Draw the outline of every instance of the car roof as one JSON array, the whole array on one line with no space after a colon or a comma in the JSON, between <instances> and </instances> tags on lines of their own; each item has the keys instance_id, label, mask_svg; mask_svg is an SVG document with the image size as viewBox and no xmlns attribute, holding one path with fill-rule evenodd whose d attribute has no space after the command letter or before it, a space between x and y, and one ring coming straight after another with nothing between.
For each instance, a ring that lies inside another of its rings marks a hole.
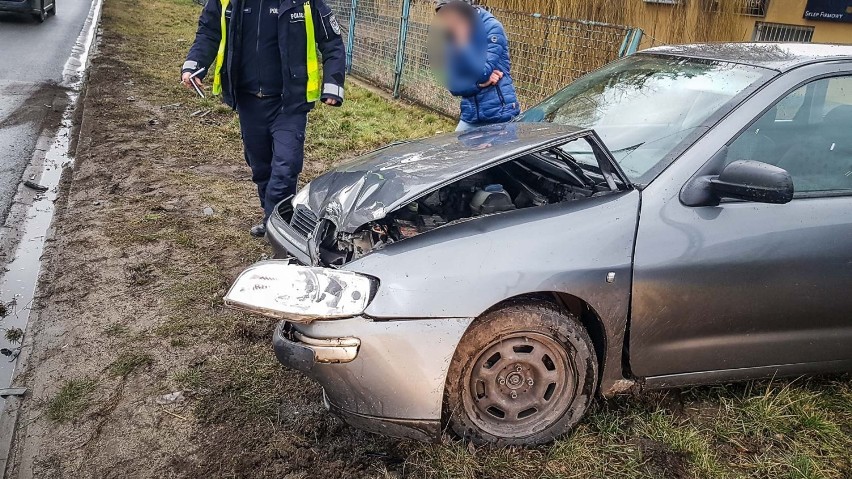
<instances>
[{"instance_id":1,"label":"car roof","mask_svg":"<svg viewBox=\"0 0 852 479\"><path fill-rule=\"evenodd\" d=\"M721 61L751 65L775 70L783 72L805 64L834 60L852 60L852 45L805 43L705 43L701 44L668 45L650 48L637 53L668 55Z\"/></svg>"}]
</instances>

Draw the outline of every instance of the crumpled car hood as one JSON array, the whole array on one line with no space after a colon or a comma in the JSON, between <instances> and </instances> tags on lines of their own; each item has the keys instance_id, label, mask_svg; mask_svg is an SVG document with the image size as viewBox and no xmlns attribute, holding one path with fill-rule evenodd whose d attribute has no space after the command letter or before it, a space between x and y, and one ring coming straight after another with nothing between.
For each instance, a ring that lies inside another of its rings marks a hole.
<instances>
[{"instance_id":1,"label":"crumpled car hood","mask_svg":"<svg viewBox=\"0 0 852 479\"><path fill-rule=\"evenodd\" d=\"M313 180L308 186L309 190L305 205L319 217L327 218L336 223L339 232L352 232L362 225L381 218L398 208L454 180L531 150L561 141L585 131L576 127L543 123L508 123L488 126L465 132L440 135L424 139L389 145L345 163Z\"/></svg>"}]
</instances>

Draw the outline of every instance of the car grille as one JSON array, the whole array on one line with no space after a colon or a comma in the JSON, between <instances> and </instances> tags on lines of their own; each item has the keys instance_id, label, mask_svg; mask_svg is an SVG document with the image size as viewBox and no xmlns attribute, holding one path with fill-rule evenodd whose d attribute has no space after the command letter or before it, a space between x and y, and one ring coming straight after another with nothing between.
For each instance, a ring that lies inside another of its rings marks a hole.
<instances>
[{"instance_id":1,"label":"car grille","mask_svg":"<svg viewBox=\"0 0 852 479\"><path fill-rule=\"evenodd\" d=\"M306 238L314 231L318 220L317 216L307 208L303 206L297 206L293 214L290 224L291 227Z\"/></svg>"}]
</instances>

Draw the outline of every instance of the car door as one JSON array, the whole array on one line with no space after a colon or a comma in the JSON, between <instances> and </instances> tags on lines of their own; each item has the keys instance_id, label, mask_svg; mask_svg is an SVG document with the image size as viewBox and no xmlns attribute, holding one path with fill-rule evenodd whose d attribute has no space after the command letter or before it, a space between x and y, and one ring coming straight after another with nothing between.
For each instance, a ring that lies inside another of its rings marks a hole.
<instances>
[{"instance_id":1,"label":"car door","mask_svg":"<svg viewBox=\"0 0 852 479\"><path fill-rule=\"evenodd\" d=\"M738 109L723 125L703 139L700 151L691 151L692 158L656 189L646 188L637 235L628 358L632 372L638 376L663 376L662 384L702 383L702 372L716 379L846 368L852 363L852 72L847 62L801 68L784 76ZM783 205L724 200L717 206L688 207L678 200L677 192L711 156L721 165L746 158L780 166L790 172L796 192L793 201Z\"/></svg>"}]
</instances>

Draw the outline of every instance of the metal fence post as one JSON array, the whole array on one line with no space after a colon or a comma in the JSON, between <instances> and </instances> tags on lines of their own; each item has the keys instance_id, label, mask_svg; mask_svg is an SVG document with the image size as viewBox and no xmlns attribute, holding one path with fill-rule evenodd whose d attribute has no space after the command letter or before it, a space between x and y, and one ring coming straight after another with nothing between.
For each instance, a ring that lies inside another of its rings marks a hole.
<instances>
[{"instance_id":1,"label":"metal fence post","mask_svg":"<svg viewBox=\"0 0 852 479\"><path fill-rule=\"evenodd\" d=\"M352 68L352 54L354 45L355 31L356 18L357 4L358 0L351 0L351 5L347 40L346 57L346 69L347 73L350 73Z\"/></svg>"},{"instance_id":2,"label":"metal fence post","mask_svg":"<svg viewBox=\"0 0 852 479\"><path fill-rule=\"evenodd\" d=\"M634 28L634 35L631 42L628 46L626 53L628 55L635 53L638 49L639 45L644 34L643 30L640 28Z\"/></svg>"},{"instance_id":3,"label":"metal fence post","mask_svg":"<svg viewBox=\"0 0 852 479\"><path fill-rule=\"evenodd\" d=\"M644 34L643 30L640 28L630 28L625 35L619 50L618 56L622 57L630 55L636 52Z\"/></svg>"},{"instance_id":4,"label":"metal fence post","mask_svg":"<svg viewBox=\"0 0 852 479\"><path fill-rule=\"evenodd\" d=\"M625 34L618 52L618 57L620 58L624 56L625 56L625 52L627 48L628 43L629 43L632 31L632 29L628 29L626 33Z\"/></svg>"},{"instance_id":5,"label":"metal fence post","mask_svg":"<svg viewBox=\"0 0 852 479\"><path fill-rule=\"evenodd\" d=\"M410 6L411 0L403 0L399 35L396 56L396 61L394 74L393 93L393 98L399 98L401 82L405 61L405 51L408 29Z\"/></svg>"}]
</instances>

